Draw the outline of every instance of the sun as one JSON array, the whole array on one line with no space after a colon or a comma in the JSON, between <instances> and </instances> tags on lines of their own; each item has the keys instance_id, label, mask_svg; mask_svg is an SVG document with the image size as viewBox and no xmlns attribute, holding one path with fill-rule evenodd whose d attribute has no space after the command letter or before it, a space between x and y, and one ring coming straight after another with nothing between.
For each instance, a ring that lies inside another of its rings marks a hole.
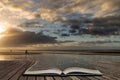
<instances>
[{"instance_id":1,"label":"sun","mask_svg":"<svg viewBox=\"0 0 120 80\"><path fill-rule=\"evenodd\" d=\"M0 39L4 36L3 33L6 29L4 25L2 24L0 24Z\"/></svg>"},{"instance_id":2,"label":"sun","mask_svg":"<svg viewBox=\"0 0 120 80\"><path fill-rule=\"evenodd\" d=\"M0 33L4 32L5 30L5 26L1 24L0 25Z\"/></svg>"}]
</instances>

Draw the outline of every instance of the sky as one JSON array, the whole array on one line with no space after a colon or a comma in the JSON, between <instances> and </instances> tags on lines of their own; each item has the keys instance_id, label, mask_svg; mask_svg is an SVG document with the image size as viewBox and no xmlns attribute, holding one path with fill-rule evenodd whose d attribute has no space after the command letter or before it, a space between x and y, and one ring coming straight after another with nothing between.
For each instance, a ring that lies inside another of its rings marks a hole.
<instances>
[{"instance_id":1,"label":"sky","mask_svg":"<svg viewBox=\"0 0 120 80\"><path fill-rule=\"evenodd\" d=\"M26 49L33 50L52 50L60 50L66 49L64 50L69 50L74 49L72 50L89 49L109 49L107 48L114 49L119 49L120 41L120 0L26 0L0 0L0 50L14 49L18 49L22 50Z\"/></svg>"}]
</instances>

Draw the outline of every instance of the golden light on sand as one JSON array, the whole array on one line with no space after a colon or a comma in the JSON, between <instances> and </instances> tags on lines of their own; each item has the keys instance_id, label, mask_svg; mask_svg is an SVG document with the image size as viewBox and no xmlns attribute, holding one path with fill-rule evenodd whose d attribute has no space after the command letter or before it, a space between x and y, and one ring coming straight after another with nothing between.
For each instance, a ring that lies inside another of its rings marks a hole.
<instances>
[{"instance_id":1,"label":"golden light on sand","mask_svg":"<svg viewBox=\"0 0 120 80\"><path fill-rule=\"evenodd\" d=\"M0 56L0 60L6 60L4 56Z\"/></svg>"},{"instance_id":2,"label":"golden light on sand","mask_svg":"<svg viewBox=\"0 0 120 80\"><path fill-rule=\"evenodd\" d=\"M5 36L0 34L0 38L4 37L2 36Z\"/></svg>"}]
</instances>

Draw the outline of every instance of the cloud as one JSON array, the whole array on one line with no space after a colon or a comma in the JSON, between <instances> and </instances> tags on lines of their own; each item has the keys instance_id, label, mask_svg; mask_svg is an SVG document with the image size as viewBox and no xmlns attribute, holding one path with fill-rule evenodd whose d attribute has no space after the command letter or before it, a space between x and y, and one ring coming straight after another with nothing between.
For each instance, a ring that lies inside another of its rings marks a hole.
<instances>
[{"instance_id":1,"label":"cloud","mask_svg":"<svg viewBox=\"0 0 120 80\"><path fill-rule=\"evenodd\" d=\"M25 8L23 6L16 4L11 4L10 7L14 10L23 10Z\"/></svg>"},{"instance_id":2,"label":"cloud","mask_svg":"<svg viewBox=\"0 0 120 80\"><path fill-rule=\"evenodd\" d=\"M53 21L58 21L64 19L66 19L67 15L74 13L78 13L82 16L86 16L84 15L87 14L86 17L99 17L103 16L119 14L120 12L120 5L119 7L120 0L27 0L29 1L21 0L1 0L0 5L0 17L2 20L12 24L19 24L25 21L35 18L35 19L39 18L44 20ZM6 18L7 16L7 20ZM10 14L7 14L8 13Z\"/></svg>"},{"instance_id":3,"label":"cloud","mask_svg":"<svg viewBox=\"0 0 120 80\"><path fill-rule=\"evenodd\" d=\"M73 34L71 33L76 33L77 30L79 30L79 33L77 34L75 35L79 35L78 34L81 35L87 34L92 35L108 36L113 35L120 35L120 15L115 15L113 16L102 17L90 19L84 18L83 17L82 21L78 20L73 20L71 21L69 20L65 22L71 25L71 28L70 33ZM84 25L81 25L82 24Z\"/></svg>"},{"instance_id":4,"label":"cloud","mask_svg":"<svg viewBox=\"0 0 120 80\"><path fill-rule=\"evenodd\" d=\"M67 17L66 20L61 20L62 23L58 24L52 23L46 24L49 22L44 23L46 22L41 20L42 21L31 20L29 23L29 21L24 23L18 26L23 28L25 27L30 28L34 27L35 28L40 28L38 29L43 31L43 32L48 34L49 35L57 35L57 37L62 36L71 37L72 34L72 36L75 35L73 36L79 35L79 36L87 34L90 35L97 36L95 35L104 36L119 35L120 33L120 15L116 15L112 16L102 17L90 19L85 17L83 17L79 14L76 15L75 13L76 17L69 17L69 20ZM67 16L73 15L74 14L71 14ZM76 19L77 18L79 19ZM63 25L60 25L61 24Z\"/></svg>"},{"instance_id":5,"label":"cloud","mask_svg":"<svg viewBox=\"0 0 120 80\"><path fill-rule=\"evenodd\" d=\"M36 34L35 32L25 31L23 31L17 28L15 29L16 28L11 28L4 33L4 38L3 36L0 40L0 44L2 47L5 46L23 46L35 44L46 44L57 43L56 38L57 37L53 37L47 36L42 33L41 32Z\"/></svg>"},{"instance_id":6,"label":"cloud","mask_svg":"<svg viewBox=\"0 0 120 80\"><path fill-rule=\"evenodd\" d=\"M120 34L120 30L119 26L120 26L119 21L120 17L116 15L120 14L120 0L26 0L28 1L22 0L0 0L0 23L4 23L4 22L13 26L17 26L17 28L10 27L4 34L3 38L0 39L0 45L3 46L23 46L35 44L43 44L43 43L47 44L54 43L58 43L57 40L62 40L64 45L64 42L67 42L68 38L70 41L72 37L75 36L75 40L76 42L82 38L78 39L76 38L85 35L90 35L94 36L98 35L103 37L104 36L118 35ZM62 35L62 31L65 27L66 30L64 35L64 31ZM66 36L64 39L59 35ZM45 33L49 35L49 36L44 35L44 34ZM44 32L42 33L37 33L41 31ZM22 31L19 27L23 28ZM52 36L57 36L55 37L50 37ZM86 24L90 24L91 25L86 25ZM84 23L85 25L81 24ZM70 28L73 27L74 25L74 28Z\"/></svg>"},{"instance_id":7,"label":"cloud","mask_svg":"<svg viewBox=\"0 0 120 80\"><path fill-rule=\"evenodd\" d=\"M120 15L112 15L114 16L110 16L98 18L94 18L93 21L94 25L97 26L107 26L105 27L114 26L120 26Z\"/></svg>"},{"instance_id":8,"label":"cloud","mask_svg":"<svg viewBox=\"0 0 120 80\"><path fill-rule=\"evenodd\" d=\"M31 12L30 12L26 10L26 5L27 7L29 2L28 0L26 4L25 1L22 0L18 1L13 0L11 1L7 1L7 2L3 0L3 1L0 2L0 6L2 6L0 9L0 21L5 22L6 22L12 25L16 25L20 23L30 19L34 17L32 15L31 17ZM30 7L30 4L29 5Z\"/></svg>"},{"instance_id":9,"label":"cloud","mask_svg":"<svg viewBox=\"0 0 120 80\"><path fill-rule=\"evenodd\" d=\"M109 15L116 14L120 13L120 12L119 12L115 12L118 10L119 11L120 7L119 2L120 4L120 1L118 0L72 0L75 1L71 4L62 8L61 7L61 11L65 12L63 13L70 12L78 12L83 14L90 13L88 14L93 14L92 18L93 17L98 17L105 16Z\"/></svg>"},{"instance_id":10,"label":"cloud","mask_svg":"<svg viewBox=\"0 0 120 80\"><path fill-rule=\"evenodd\" d=\"M44 9L38 9L34 14L35 18L41 18L43 20L55 21L57 19L58 15L57 14L59 13L52 11L54 10L46 9L42 8Z\"/></svg>"}]
</instances>

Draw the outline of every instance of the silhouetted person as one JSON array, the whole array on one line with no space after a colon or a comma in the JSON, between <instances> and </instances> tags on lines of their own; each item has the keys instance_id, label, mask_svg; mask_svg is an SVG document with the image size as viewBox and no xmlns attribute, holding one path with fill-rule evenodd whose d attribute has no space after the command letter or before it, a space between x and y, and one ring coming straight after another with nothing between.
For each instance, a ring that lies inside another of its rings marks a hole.
<instances>
[{"instance_id":1,"label":"silhouetted person","mask_svg":"<svg viewBox=\"0 0 120 80\"><path fill-rule=\"evenodd\" d=\"M12 53L12 50L9 51Z\"/></svg>"},{"instance_id":2,"label":"silhouetted person","mask_svg":"<svg viewBox=\"0 0 120 80\"><path fill-rule=\"evenodd\" d=\"M25 49L25 54L27 59L27 55L29 54L27 49L26 51Z\"/></svg>"},{"instance_id":3,"label":"silhouetted person","mask_svg":"<svg viewBox=\"0 0 120 80\"><path fill-rule=\"evenodd\" d=\"M25 50L25 54L28 54L28 52L29 51Z\"/></svg>"}]
</instances>

